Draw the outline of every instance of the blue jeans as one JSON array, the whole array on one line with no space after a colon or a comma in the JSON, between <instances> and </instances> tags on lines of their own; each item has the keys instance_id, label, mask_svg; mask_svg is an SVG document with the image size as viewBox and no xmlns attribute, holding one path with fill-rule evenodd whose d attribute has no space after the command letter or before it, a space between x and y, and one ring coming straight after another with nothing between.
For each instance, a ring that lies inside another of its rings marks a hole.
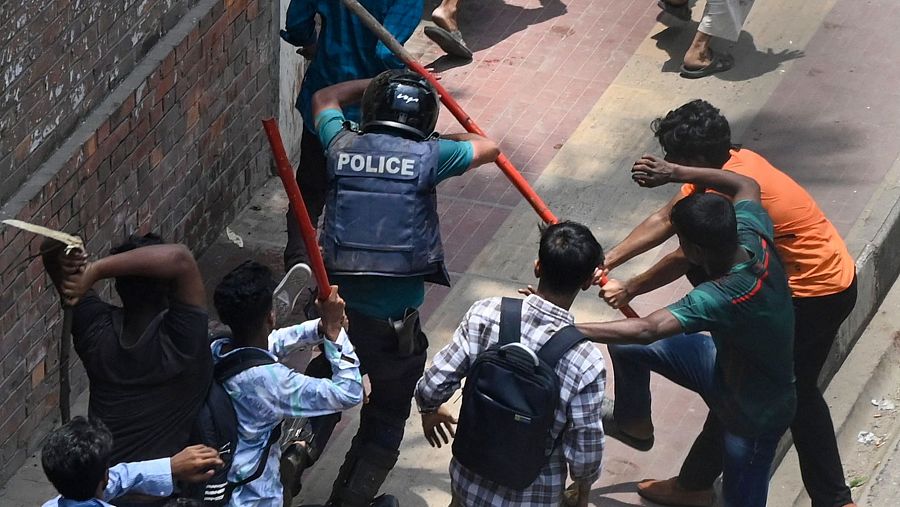
<instances>
[{"instance_id":1,"label":"blue jeans","mask_svg":"<svg viewBox=\"0 0 900 507\"><path fill-rule=\"evenodd\" d=\"M647 346L633 345L609 345L609 351L615 377L615 420L620 424L651 419L650 371L655 371L677 384L701 395L714 415L722 404L722 390L715 371L716 349L712 339L704 334L677 335ZM724 445L723 492L726 507L748 507L765 506L766 502L770 468L777 445L784 430L748 437L733 433L726 428L722 436Z\"/></svg>"}]
</instances>

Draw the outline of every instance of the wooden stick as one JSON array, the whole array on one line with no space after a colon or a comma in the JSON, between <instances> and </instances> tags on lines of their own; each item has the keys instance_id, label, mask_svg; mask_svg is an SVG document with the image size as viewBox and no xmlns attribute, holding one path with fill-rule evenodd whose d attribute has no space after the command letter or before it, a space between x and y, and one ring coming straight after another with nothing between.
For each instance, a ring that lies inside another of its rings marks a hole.
<instances>
[{"instance_id":1,"label":"wooden stick","mask_svg":"<svg viewBox=\"0 0 900 507\"><path fill-rule=\"evenodd\" d=\"M70 356L70 341L73 315L73 311L71 307L63 305L63 319L61 336L59 346L59 407L62 424L68 423L71 417L70 392L70 374L69 370Z\"/></svg>"},{"instance_id":2,"label":"wooden stick","mask_svg":"<svg viewBox=\"0 0 900 507\"><path fill-rule=\"evenodd\" d=\"M379 40L396 56L407 65L410 69L424 77L435 89L439 94L441 101L459 122L466 131L487 137L486 133L482 130L434 76L417 61L412 56L380 22L360 4L358 0L340 0L348 9L359 17L365 26L374 33ZM545 223L551 224L558 223L558 218L553 214L545 203L504 154L500 153L495 162L500 169ZM628 304L619 309L627 318L638 318L637 313ZM601 285L605 284L607 280L605 274L601 280Z\"/></svg>"}]
</instances>

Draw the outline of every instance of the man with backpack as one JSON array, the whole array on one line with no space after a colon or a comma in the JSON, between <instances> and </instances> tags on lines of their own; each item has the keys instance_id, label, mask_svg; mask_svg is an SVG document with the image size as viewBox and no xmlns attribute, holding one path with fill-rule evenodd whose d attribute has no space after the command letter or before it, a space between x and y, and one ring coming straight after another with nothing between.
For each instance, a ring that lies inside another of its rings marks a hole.
<instances>
[{"instance_id":1,"label":"man with backpack","mask_svg":"<svg viewBox=\"0 0 900 507\"><path fill-rule=\"evenodd\" d=\"M321 318L283 329L276 329L272 298L275 282L270 269L254 261L246 261L227 274L214 292L214 304L221 320L231 328L233 335L213 342L211 346L216 378L230 397L237 420L238 438L224 489L227 498L214 498L229 505L282 506L283 498L279 466L281 448L278 444L281 423L284 418L309 417L328 414L351 408L362 401L363 391L358 359L344 329L346 322L344 303L334 285L329 299L316 303ZM331 378L310 378L276 361L299 347L313 345L323 343L323 356L331 368ZM206 499L215 492L208 486Z\"/></svg>"},{"instance_id":2,"label":"man with backpack","mask_svg":"<svg viewBox=\"0 0 900 507\"><path fill-rule=\"evenodd\" d=\"M606 374L602 353L573 328L574 318L568 311L579 291L589 289L596 271L603 263L603 250L587 227L570 221L549 226L542 233L534 272L539 281L538 288L523 300L492 298L475 302L463 319L450 344L440 351L417 384L415 395L427 441L434 447L449 442L456 421L444 405L459 388L463 377L467 378L450 467L453 506L489 505L558 506L563 499L567 469L575 483L576 505L586 506L591 485L599 478L604 440L600 417Z\"/></svg>"}]
</instances>

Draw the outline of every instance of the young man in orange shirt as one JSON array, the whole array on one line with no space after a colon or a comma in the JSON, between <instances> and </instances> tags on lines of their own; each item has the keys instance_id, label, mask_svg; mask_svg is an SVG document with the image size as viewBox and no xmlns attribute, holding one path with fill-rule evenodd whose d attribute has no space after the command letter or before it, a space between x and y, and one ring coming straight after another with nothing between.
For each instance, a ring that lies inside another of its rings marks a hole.
<instances>
[{"instance_id":1,"label":"young man in orange shirt","mask_svg":"<svg viewBox=\"0 0 900 507\"><path fill-rule=\"evenodd\" d=\"M853 505L849 489L846 485L829 410L817 385L817 380L841 324L849 314L856 302L855 263L839 234L807 192L797 183L752 151L732 145L729 124L716 108L703 100L694 100L653 121L652 128L664 151L666 161L687 166L724 169L755 179L761 188L762 205L774 222L776 248L783 262L792 293L795 318L794 362L797 394L797 410L791 430L800 461L802 477L814 507L836 507ZM715 418L709 416L702 432L695 442L678 476L664 481L648 480L637 485L640 495L662 505L711 506L713 502L712 486L722 469L722 427ZM645 272L625 281L611 280L601 291L601 296L613 307L620 308L636 296L653 290L686 275L696 285L704 280L679 249L666 256ZM707 190L686 183L669 203L646 219L607 254L605 268L609 270L661 244L675 233L669 217L673 206L686 195ZM650 167L664 162L649 154L635 163L635 168Z\"/></svg>"}]
</instances>

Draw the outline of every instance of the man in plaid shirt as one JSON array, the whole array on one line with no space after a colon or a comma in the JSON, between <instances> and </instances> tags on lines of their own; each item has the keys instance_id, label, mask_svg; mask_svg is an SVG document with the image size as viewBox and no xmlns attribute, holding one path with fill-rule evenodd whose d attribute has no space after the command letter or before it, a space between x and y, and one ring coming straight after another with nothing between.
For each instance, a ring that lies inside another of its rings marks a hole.
<instances>
[{"instance_id":1,"label":"man in plaid shirt","mask_svg":"<svg viewBox=\"0 0 900 507\"><path fill-rule=\"evenodd\" d=\"M562 388L551 432L555 446L540 474L531 485L522 490L514 490L486 479L465 468L454 457L450 465L453 505L468 506L519 505L524 506L558 506L563 499L567 467L575 485L573 490L577 504L586 506L590 487L600 476L604 436L600 415L600 408L605 389L606 373L602 353L589 342L581 342L568 351L555 367ZM572 221L548 226L542 235L534 271L539 280L537 291L530 288L522 306L522 343L536 352L561 328L574 323L574 318L568 311L578 292L590 288L596 269L604 262L602 249L588 228ZM477 355L498 342L501 297L477 301L465 315L451 342L436 355L432 365L418 382L415 395L421 414L426 438L433 447L449 442L446 431L452 436L455 419L443 405L459 387Z\"/></svg>"}]
</instances>

